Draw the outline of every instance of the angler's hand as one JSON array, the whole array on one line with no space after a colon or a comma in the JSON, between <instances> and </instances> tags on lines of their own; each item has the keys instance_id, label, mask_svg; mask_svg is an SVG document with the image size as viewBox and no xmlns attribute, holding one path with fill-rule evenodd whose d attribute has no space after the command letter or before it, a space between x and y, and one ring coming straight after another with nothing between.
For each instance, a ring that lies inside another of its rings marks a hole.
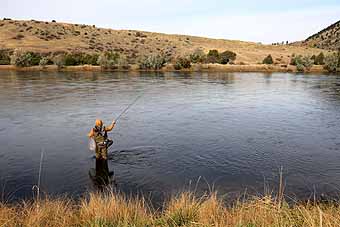
<instances>
[{"instance_id":1,"label":"angler's hand","mask_svg":"<svg viewBox=\"0 0 340 227\"><path fill-rule=\"evenodd\" d=\"M114 119L112 122L113 127L116 123L116 121Z\"/></svg>"}]
</instances>

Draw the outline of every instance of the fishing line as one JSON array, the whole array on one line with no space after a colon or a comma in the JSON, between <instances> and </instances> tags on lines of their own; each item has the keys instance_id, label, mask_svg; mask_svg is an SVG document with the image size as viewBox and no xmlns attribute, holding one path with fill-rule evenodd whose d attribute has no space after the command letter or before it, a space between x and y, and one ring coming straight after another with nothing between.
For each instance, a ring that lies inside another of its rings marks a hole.
<instances>
[{"instance_id":1,"label":"fishing line","mask_svg":"<svg viewBox=\"0 0 340 227\"><path fill-rule=\"evenodd\" d=\"M123 115L125 113L141 98L144 94L144 92L142 93L136 97L136 99L125 108L119 115L115 120L116 123Z\"/></svg>"}]
</instances>

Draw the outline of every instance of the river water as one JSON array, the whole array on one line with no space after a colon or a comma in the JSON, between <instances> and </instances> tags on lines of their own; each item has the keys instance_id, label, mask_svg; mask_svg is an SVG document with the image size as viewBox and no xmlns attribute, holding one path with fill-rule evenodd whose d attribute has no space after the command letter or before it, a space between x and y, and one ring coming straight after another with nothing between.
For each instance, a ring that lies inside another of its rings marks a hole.
<instances>
[{"instance_id":1,"label":"river water","mask_svg":"<svg viewBox=\"0 0 340 227\"><path fill-rule=\"evenodd\" d=\"M140 193L156 200L175 192L188 189L202 191L214 189L227 198L245 193L260 194L277 188L279 171L282 167L286 194L291 198L306 199L323 194L337 197L340 187L340 77L332 75L313 75L242 73L195 73L191 74L175 73L156 74L152 73L108 73L22 72L0 71L0 186L2 199L10 201L32 197L32 185L37 185L41 152L44 151L41 176L41 190L50 195L69 195L77 197L97 188L93 177L89 175L95 166L93 155L88 149L87 133L94 125L95 118L101 118L107 125L139 95L144 94L119 121L110 136L115 141L110 150L109 170L114 171L115 189L128 193Z\"/></svg>"}]
</instances>

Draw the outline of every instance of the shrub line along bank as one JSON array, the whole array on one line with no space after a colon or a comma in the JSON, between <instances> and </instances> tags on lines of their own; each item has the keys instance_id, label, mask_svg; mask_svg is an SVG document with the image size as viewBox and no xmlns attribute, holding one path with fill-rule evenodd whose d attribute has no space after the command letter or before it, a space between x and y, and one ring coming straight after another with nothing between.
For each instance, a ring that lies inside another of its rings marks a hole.
<instances>
[{"instance_id":1,"label":"shrub line along bank","mask_svg":"<svg viewBox=\"0 0 340 227\"><path fill-rule=\"evenodd\" d=\"M318 55L308 56L297 55L293 54L289 64L276 64L272 56L268 55L261 64L254 64L250 65L245 63L235 64L237 54L231 51L225 51L220 53L216 50L211 50L206 54L203 50L198 49L184 56L178 56L174 58L168 58L164 55L158 54L148 56L144 56L137 59L127 59L126 56L114 52L92 53L67 53L63 52L59 53L41 53L29 52L20 50L2 49L0 52L0 69L25 70L82 70L95 71L99 70L110 71L173 71L177 70L186 71L219 71L242 72L336 72L340 72L340 52L336 53L332 53L325 56L322 52Z\"/></svg>"}]
</instances>

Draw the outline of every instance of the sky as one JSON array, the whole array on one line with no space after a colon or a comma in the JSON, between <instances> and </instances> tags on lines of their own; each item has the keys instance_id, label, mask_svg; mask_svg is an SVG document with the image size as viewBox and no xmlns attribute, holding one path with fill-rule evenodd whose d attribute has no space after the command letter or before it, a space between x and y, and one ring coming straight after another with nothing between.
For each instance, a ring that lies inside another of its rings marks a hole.
<instances>
[{"instance_id":1,"label":"sky","mask_svg":"<svg viewBox=\"0 0 340 227\"><path fill-rule=\"evenodd\" d=\"M287 0L283 1L273 0L197 0L174 0L170 1L152 0L98 0L94 1L86 0L0 0L0 17L8 17L14 19L31 19L48 21L55 20L59 22L65 22L95 25L99 27L118 29L127 29L149 31L176 34L194 35L215 38L249 41L267 43L302 40L328 26L340 20L340 0Z\"/></svg>"}]
</instances>

